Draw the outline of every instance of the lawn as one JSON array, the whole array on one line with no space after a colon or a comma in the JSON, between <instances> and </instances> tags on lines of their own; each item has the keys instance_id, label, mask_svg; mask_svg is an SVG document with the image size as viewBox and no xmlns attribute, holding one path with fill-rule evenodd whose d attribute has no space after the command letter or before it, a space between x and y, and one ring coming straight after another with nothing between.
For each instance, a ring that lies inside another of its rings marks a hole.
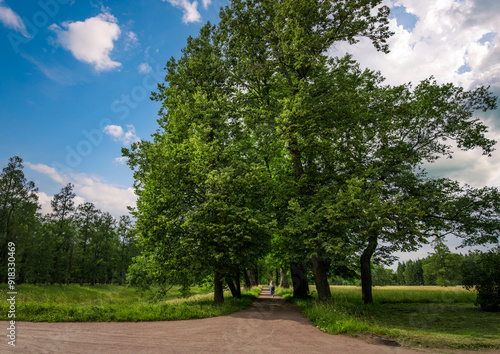
<instances>
[{"instance_id":1,"label":"lawn","mask_svg":"<svg viewBox=\"0 0 500 354\"><path fill-rule=\"evenodd\" d=\"M333 303L321 303L316 300L314 287L311 288L313 299L305 300L294 300L308 319L322 331L333 334L376 334L393 338L403 345L439 348L466 349L500 349L500 313L492 313L484 312L474 305L476 294L459 287L437 287L433 286L411 287L377 287L373 288L374 305L361 305L361 288L352 286L331 286ZM278 293L291 300L291 290L278 289Z\"/></svg>"},{"instance_id":2,"label":"lawn","mask_svg":"<svg viewBox=\"0 0 500 354\"><path fill-rule=\"evenodd\" d=\"M225 293L225 303L221 305L213 305L213 294L197 288L192 289L192 296L186 299L181 298L180 290L177 286L170 290L164 300L158 301L152 300L151 293L142 293L124 286L112 285L78 286L80 285L17 285L16 290L16 321L48 322L75 322L140 321L175 320L212 317L229 314L245 308L260 294L261 287L242 292L242 300L233 299L229 293ZM6 301L0 301L0 320L12 320L7 315L10 304ZM0 284L0 298L7 299L7 290L5 284Z\"/></svg>"}]
</instances>

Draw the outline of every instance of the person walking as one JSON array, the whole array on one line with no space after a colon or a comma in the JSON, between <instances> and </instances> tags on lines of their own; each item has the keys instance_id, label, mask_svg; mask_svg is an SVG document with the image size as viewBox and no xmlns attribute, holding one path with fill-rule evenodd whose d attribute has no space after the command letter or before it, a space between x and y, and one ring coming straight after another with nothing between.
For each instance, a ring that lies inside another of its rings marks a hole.
<instances>
[{"instance_id":1,"label":"person walking","mask_svg":"<svg viewBox=\"0 0 500 354\"><path fill-rule=\"evenodd\" d=\"M271 294L274 298L274 293L275 295L274 291L275 291L273 279L272 281L271 279L270 284L270 296Z\"/></svg>"}]
</instances>

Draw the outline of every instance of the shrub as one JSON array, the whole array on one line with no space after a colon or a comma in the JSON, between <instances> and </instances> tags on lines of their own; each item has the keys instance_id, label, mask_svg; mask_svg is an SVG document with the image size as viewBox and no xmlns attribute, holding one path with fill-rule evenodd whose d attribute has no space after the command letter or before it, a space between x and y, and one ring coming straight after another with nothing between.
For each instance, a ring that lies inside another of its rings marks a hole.
<instances>
[{"instance_id":1,"label":"shrub","mask_svg":"<svg viewBox=\"0 0 500 354\"><path fill-rule=\"evenodd\" d=\"M478 292L476 303L485 311L500 311L500 247L498 247L486 253L476 252L470 253L466 258L462 267L463 281L463 285L469 290L474 289Z\"/></svg>"}]
</instances>

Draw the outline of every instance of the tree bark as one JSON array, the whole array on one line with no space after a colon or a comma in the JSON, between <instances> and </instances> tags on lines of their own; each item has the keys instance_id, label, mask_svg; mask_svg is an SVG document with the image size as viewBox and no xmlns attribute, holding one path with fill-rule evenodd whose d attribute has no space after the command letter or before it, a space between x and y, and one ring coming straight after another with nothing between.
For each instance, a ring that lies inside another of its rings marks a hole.
<instances>
[{"instance_id":1,"label":"tree bark","mask_svg":"<svg viewBox=\"0 0 500 354\"><path fill-rule=\"evenodd\" d=\"M371 258L375 252L378 245L378 239L376 235L369 236L369 242L367 248L363 252L360 259L361 263L361 272L362 294L362 304L373 304L372 291L372 285L371 262Z\"/></svg>"},{"instance_id":2,"label":"tree bark","mask_svg":"<svg viewBox=\"0 0 500 354\"><path fill-rule=\"evenodd\" d=\"M248 290L249 289L253 286L252 285L250 281L249 275L248 274L247 269L244 269L243 272L244 288Z\"/></svg>"},{"instance_id":3,"label":"tree bark","mask_svg":"<svg viewBox=\"0 0 500 354\"><path fill-rule=\"evenodd\" d=\"M242 298L241 293L241 285L240 272L238 271L235 276L235 280L236 284L235 284L236 286L237 298L240 299Z\"/></svg>"},{"instance_id":4,"label":"tree bark","mask_svg":"<svg viewBox=\"0 0 500 354\"><path fill-rule=\"evenodd\" d=\"M233 297L237 298L237 291L235 286L232 280L233 279L230 279L226 278L226 282L230 290Z\"/></svg>"},{"instance_id":5,"label":"tree bark","mask_svg":"<svg viewBox=\"0 0 500 354\"><path fill-rule=\"evenodd\" d=\"M215 270L214 275L214 303L216 304L220 304L224 302L223 287L222 280L219 272Z\"/></svg>"},{"instance_id":6,"label":"tree bark","mask_svg":"<svg viewBox=\"0 0 500 354\"><path fill-rule=\"evenodd\" d=\"M329 284L327 275L328 269L326 262L322 259L318 257L311 258L311 263L313 267L314 279L319 300L322 301L332 301L332 297Z\"/></svg>"},{"instance_id":7,"label":"tree bark","mask_svg":"<svg viewBox=\"0 0 500 354\"><path fill-rule=\"evenodd\" d=\"M282 268L280 268L280 286L287 289L290 287L287 275L287 272Z\"/></svg>"},{"instance_id":8,"label":"tree bark","mask_svg":"<svg viewBox=\"0 0 500 354\"><path fill-rule=\"evenodd\" d=\"M303 299L308 297L308 284L305 266L295 263L291 263L291 271L293 286L293 297L296 298Z\"/></svg>"}]
</instances>

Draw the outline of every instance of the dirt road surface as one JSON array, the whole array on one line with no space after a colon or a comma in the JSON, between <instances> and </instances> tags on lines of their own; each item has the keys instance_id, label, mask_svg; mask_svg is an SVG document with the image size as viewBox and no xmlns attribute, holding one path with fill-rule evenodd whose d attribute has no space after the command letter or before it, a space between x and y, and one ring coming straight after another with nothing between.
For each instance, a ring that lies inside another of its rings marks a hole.
<instances>
[{"instance_id":1,"label":"dirt road surface","mask_svg":"<svg viewBox=\"0 0 500 354\"><path fill-rule=\"evenodd\" d=\"M277 296L271 297L265 287L258 299L247 309L231 315L198 320L126 323L42 323L16 322L16 347L9 346L7 335L1 335L0 353L230 353L354 353L401 354L418 352L406 348L372 344L362 339L339 335L331 335L323 333L309 323L300 313L296 307L286 302ZM7 334L8 322L0 322L3 333Z\"/></svg>"}]
</instances>

